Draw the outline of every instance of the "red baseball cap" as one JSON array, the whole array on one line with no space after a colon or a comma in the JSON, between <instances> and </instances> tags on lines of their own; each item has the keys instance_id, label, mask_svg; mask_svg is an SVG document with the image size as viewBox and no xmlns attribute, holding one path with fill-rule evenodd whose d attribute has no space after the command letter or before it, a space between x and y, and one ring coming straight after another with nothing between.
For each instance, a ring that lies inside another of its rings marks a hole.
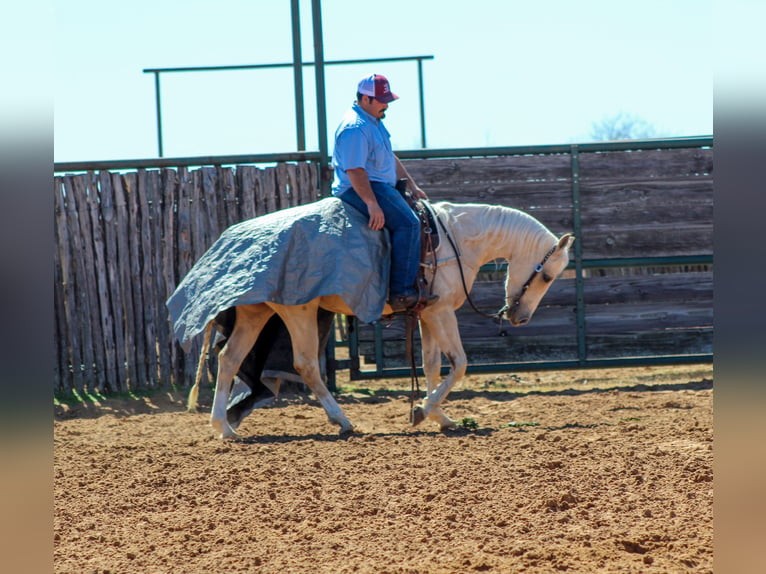
<instances>
[{"instance_id":1,"label":"red baseball cap","mask_svg":"<svg viewBox=\"0 0 766 574\"><path fill-rule=\"evenodd\" d=\"M361 94L373 97L383 103L388 103L400 97L391 92L389 82L385 76L377 74L373 74L361 79L358 85L357 92Z\"/></svg>"}]
</instances>

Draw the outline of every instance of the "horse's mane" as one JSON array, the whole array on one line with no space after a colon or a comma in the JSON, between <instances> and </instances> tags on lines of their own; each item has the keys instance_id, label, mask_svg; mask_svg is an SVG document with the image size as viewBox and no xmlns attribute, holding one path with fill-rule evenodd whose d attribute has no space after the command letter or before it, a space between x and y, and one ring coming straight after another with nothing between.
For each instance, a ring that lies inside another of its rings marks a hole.
<instances>
[{"instance_id":1,"label":"horse's mane","mask_svg":"<svg viewBox=\"0 0 766 574\"><path fill-rule=\"evenodd\" d=\"M514 244L523 250L534 252L537 245L544 242L551 245L556 241L555 235L545 226L532 216L520 210L514 208L496 205L467 203L463 204L456 204L441 202L438 206L443 210L450 222L450 226L456 234L468 241L476 240L487 241L488 233L496 238L497 243L508 245ZM464 213L471 216L463 218L459 217Z\"/></svg>"}]
</instances>

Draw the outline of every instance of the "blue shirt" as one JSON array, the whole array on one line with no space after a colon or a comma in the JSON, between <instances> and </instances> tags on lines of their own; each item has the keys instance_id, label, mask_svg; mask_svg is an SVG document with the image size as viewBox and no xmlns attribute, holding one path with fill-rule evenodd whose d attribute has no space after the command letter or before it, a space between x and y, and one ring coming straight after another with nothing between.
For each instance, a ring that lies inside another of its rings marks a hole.
<instances>
[{"instance_id":1,"label":"blue shirt","mask_svg":"<svg viewBox=\"0 0 766 574\"><path fill-rule=\"evenodd\" d=\"M375 118L363 110L358 104L354 103L344 116L335 133L335 143L333 153L334 180L331 188L334 196L352 187L346 171L355 168L364 168L370 180L383 182L394 186L397 180L396 161L390 141L390 135L381 120Z\"/></svg>"}]
</instances>

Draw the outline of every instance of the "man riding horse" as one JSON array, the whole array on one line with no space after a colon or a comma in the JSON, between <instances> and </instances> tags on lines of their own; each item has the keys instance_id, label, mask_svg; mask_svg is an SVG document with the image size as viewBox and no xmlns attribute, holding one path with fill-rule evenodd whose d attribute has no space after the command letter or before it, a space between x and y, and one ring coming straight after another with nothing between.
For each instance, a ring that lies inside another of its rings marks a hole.
<instances>
[{"instance_id":1,"label":"man riding horse","mask_svg":"<svg viewBox=\"0 0 766 574\"><path fill-rule=\"evenodd\" d=\"M391 268L388 300L393 312L402 312L421 304L426 306L436 302L438 295L419 294L416 285L421 253L420 221L395 186L398 180L406 179L408 189L416 199L427 199L427 195L412 179L403 165L393 152L388 131L382 122L389 103L399 98L390 89L389 81L383 75L373 74L361 79L358 85L356 100L344 116L336 131L333 156L334 172L332 194L369 217L369 228L377 231L385 228L389 231L391 246Z\"/></svg>"}]
</instances>

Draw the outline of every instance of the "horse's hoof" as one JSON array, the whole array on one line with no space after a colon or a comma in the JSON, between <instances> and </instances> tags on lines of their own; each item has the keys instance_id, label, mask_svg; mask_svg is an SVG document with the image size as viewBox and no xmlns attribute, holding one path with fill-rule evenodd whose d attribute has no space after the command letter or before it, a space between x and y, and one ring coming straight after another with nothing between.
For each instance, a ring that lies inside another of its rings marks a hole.
<instances>
[{"instance_id":1,"label":"horse's hoof","mask_svg":"<svg viewBox=\"0 0 766 574\"><path fill-rule=\"evenodd\" d=\"M356 434L356 429L352 426L348 427L342 427L339 432L340 437L347 437Z\"/></svg>"},{"instance_id":2,"label":"horse's hoof","mask_svg":"<svg viewBox=\"0 0 766 574\"><path fill-rule=\"evenodd\" d=\"M412 427L419 425L425 418L425 412L422 406L417 406L412 410L410 420Z\"/></svg>"},{"instance_id":3,"label":"horse's hoof","mask_svg":"<svg viewBox=\"0 0 766 574\"><path fill-rule=\"evenodd\" d=\"M442 424L440 428L441 432L453 431L458 429L458 424L454 421L450 421L450 422L443 424Z\"/></svg>"},{"instance_id":4,"label":"horse's hoof","mask_svg":"<svg viewBox=\"0 0 766 574\"><path fill-rule=\"evenodd\" d=\"M218 435L218 438L223 439L238 438L237 434L231 427L227 422L218 421L218 420L211 421L211 425Z\"/></svg>"}]
</instances>

